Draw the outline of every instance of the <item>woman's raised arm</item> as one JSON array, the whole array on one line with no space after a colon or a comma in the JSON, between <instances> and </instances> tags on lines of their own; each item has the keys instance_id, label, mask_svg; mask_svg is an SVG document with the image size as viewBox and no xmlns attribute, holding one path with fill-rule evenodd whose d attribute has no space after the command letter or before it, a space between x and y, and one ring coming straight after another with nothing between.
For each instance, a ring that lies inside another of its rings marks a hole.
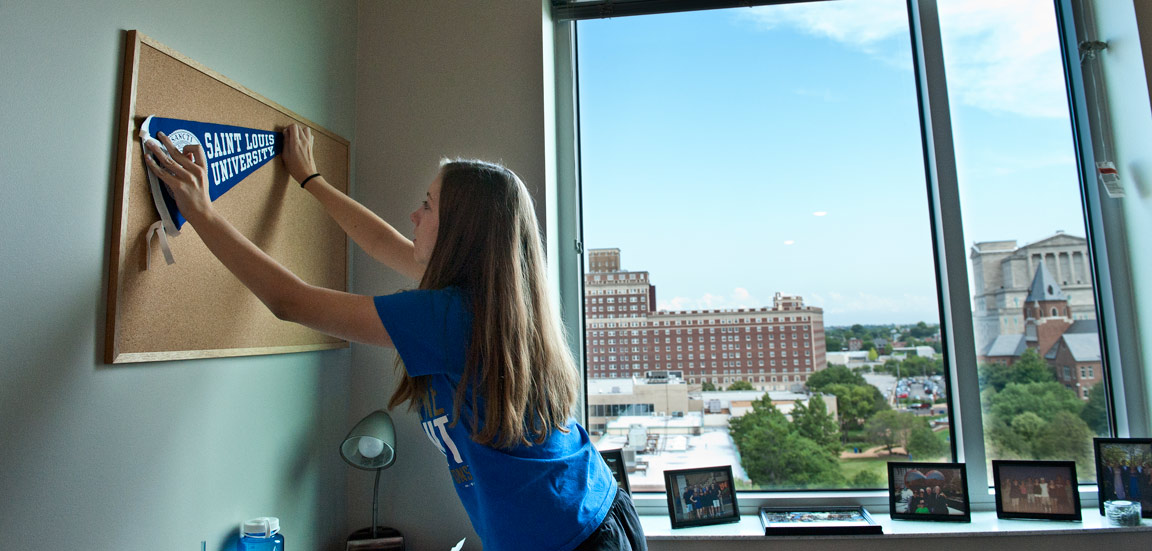
<instances>
[{"instance_id":1,"label":"woman's raised arm","mask_svg":"<svg viewBox=\"0 0 1152 551\"><path fill-rule=\"evenodd\" d=\"M356 244L375 259L396 271L418 281L422 278L425 267L415 260L415 250L412 242L393 227L371 211L332 186L321 175L308 181L304 188L320 202L327 212ZM284 162L294 180L302 182L317 172L313 156L313 138L310 128L293 123L285 131Z\"/></svg>"},{"instance_id":2,"label":"woman's raised arm","mask_svg":"<svg viewBox=\"0 0 1152 551\"><path fill-rule=\"evenodd\" d=\"M144 156L148 166L165 184L175 199L180 210L212 253L280 319L299 323L315 330L347 340L391 347L391 339L377 315L372 297L351 294L309 285L257 247L230 224L216 213L207 192L207 172L203 150L199 145L189 145L183 153L161 132L158 137L168 151L173 153L170 158L154 141L147 144L153 154Z\"/></svg>"}]
</instances>

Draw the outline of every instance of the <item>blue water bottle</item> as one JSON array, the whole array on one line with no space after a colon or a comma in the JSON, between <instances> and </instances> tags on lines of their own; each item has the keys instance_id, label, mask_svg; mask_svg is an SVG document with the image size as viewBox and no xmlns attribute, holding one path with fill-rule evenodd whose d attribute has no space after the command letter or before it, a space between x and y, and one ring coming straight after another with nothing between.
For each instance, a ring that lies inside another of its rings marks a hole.
<instances>
[{"instance_id":1,"label":"blue water bottle","mask_svg":"<svg viewBox=\"0 0 1152 551\"><path fill-rule=\"evenodd\" d=\"M241 526L241 535L238 545L238 551L284 551L284 537L279 532L279 519L275 517L260 517L243 522Z\"/></svg>"}]
</instances>

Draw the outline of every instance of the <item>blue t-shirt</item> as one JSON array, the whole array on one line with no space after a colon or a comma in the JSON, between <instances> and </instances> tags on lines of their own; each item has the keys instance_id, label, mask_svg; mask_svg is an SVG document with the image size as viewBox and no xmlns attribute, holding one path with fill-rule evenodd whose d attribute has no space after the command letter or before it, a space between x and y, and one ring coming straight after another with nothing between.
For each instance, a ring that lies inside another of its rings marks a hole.
<instances>
[{"instance_id":1,"label":"blue t-shirt","mask_svg":"<svg viewBox=\"0 0 1152 551\"><path fill-rule=\"evenodd\" d=\"M444 453L457 493L486 549L495 551L512 550L571 550L582 542L602 523L617 493L616 481L581 425L569 418L567 434L554 429L543 444L499 449L474 442L468 429L473 419L472 392L469 388L457 424L453 418L456 387L461 380L471 336L472 316L462 291L450 288L439 290L420 290L375 297L376 309L410 376L428 376L428 397L420 408L423 429L431 441ZM483 422L483 401L477 405Z\"/></svg>"}]
</instances>

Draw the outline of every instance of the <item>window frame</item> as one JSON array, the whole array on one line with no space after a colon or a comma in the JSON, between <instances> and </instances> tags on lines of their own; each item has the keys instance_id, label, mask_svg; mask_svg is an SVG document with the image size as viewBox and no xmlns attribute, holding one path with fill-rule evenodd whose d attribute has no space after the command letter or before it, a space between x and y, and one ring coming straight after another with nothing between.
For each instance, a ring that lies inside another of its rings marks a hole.
<instances>
[{"instance_id":1,"label":"window frame","mask_svg":"<svg viewBox=\"0 0 1152 551\"><path fill-rule=\"evenodd\" d=\"M949 377L956 461L967 464L968 491L973 512L996 509L985 452L970 291L949 103L936 0L906 0L921 124L930 218L934 244L944 360ZM1072 63L1079 60L1077 46L1084 37L1084 0L1053 0L1061 43L1086 224L1103 348L1102 381L1109 385L1113 434L1123 437L1148 437L1150 432L1147 402L1143 392L1145 377L1135 328L1130 266L1126 251L1127 238L1119 203L1104 201L1095 179L1087 95L1083 73ZM561 318L578 365L584 366L587 353L585 340L582 206L576 21L570 4L583 4L582 9L606 3L553 0L551 31L553 43L555 160L558 280L561 306ZM751 513L770 501L773 505L814 506L853 504L882 512L888 509L888 492L859 490L807 491L741 491L741 507ZM633 2L617 0L616 5L645 4L644 14L826 0L774 0L728 4L687 0L648 0ZM666 515L665 493L639 493L632 497L640 514ZM1082 507L1095 507L1098 502L1095 485L1079 485ZM586 416L586 371L582 371L580 415Z\"/></svg>"}]
</instances>

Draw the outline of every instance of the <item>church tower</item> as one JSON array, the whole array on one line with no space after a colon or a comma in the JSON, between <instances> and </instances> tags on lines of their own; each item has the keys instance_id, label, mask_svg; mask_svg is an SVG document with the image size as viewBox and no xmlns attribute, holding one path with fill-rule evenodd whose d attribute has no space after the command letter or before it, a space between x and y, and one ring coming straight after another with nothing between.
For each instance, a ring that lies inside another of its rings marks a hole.
<instances>
[{"instance_id":1,"label":"church tower","mask_svg":"<svg viewBox=\"0 0 1152 551\"><path fill-rule=\"evenodd\" d=\"M1027 347L1036 349L1043 356L1048 353L1072 323L1072 318L1068 298L1042 261L1036 271L1023 307L1023 313L1025 321L1025 339Z\"/></svg>"}]
</instances>

